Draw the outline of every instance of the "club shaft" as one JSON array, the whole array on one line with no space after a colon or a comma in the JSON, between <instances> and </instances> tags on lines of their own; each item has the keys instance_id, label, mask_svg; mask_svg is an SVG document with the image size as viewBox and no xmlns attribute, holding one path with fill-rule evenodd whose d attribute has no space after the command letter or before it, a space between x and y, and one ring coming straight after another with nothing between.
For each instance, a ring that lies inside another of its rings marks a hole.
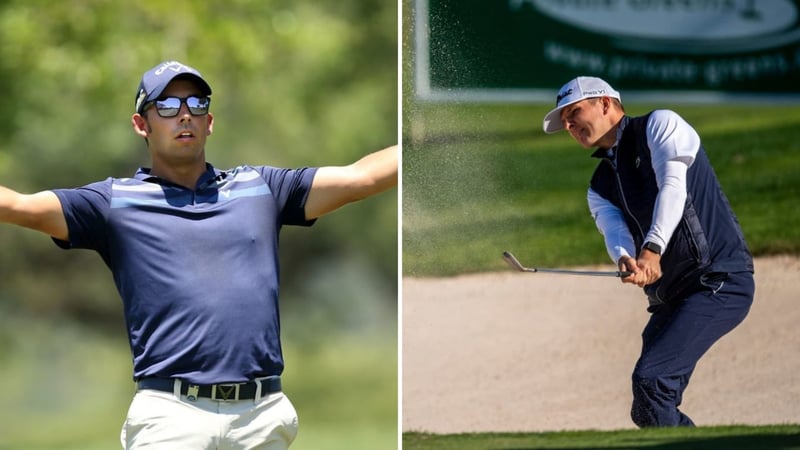
<instances>
[{"instance_id":1,"label":"club shaft","mask_svg":"<svg viewBox=\"0 0 800 450\"><path fill-rule=\"evenodd\" d=\"M628 272L612 271L591 271L575 270L563 269L541 268L532 268L531 270L534 272L550 273L563 274L577 275L596 276L605 276L614 277L627 276Z\"/></svg>"},{"instance_id":2,"label":"club shaft","mask_svg":"<svg viewBox=\"0 0 800 450\"><path fill-rule=\"evenodd\" d=\"M506 251L503 255L504 260L510 265L520 271L535 273L548 273L572 275L594 276L615 277L621 277L623 278L629 276L632 272L622 271L592 271L563 269L541 268L532 268L524 266L511 253Z\"/></svg>"}]
</instances>

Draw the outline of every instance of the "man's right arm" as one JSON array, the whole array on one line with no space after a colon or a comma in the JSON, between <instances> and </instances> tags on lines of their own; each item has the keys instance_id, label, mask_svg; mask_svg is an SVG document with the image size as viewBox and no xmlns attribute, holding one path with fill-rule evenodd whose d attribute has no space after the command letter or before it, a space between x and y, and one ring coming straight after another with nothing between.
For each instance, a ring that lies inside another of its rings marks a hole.
<instances>
[{"instance_id":1,"label":"man's right arm","mask_svg":"<svg viewBox=\"0 0 800 450\"><path fill-rule=\"evenodd\" d=\"M604 236L607 252L611 260L616 263L624 256L635 256L634 240L626 224L621 210L604 198L590 187L587 193L587 198L591 214L600 233Z\"/></svg>"},{"instance_id":2,"label":"man's right arm","mask_svg":"<svg viewBox=\"0 0 800 450\"><path fill-rule=\"evenodd\" d=\"M647 281L646 275L639 267L636 258L637 253L634 245L634 241L625 221L621 210L604 198L591 188L589 188L587 195L590 210L598 229L604 237L607 251L612 260L616 263L620 270L633 272L631 276L620 279L624 283L630 283L643 287Z\"/></svg>"},{"instance_id":3,"label":"man's right arm","mask_svg":"<svg viewBox=\"0 0 800 450\"><path fill-rule=\"evenodd\" d=\"M9 223L39 231L61 240L68 240L69 234L67 225L59 198L51 191L44 191L33 194L22 194L7 188L0 186L0 223Z\"/></svg>"}]
</instances>

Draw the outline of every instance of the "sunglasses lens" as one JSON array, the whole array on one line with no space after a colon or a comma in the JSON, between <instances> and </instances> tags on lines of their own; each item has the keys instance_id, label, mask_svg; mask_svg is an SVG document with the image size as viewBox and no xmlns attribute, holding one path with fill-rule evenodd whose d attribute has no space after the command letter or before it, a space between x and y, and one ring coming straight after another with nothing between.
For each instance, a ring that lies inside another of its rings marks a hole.
<instances>
[{"instance_id":1,"label":"sunglasses lens","mask_svg":"<svg viewBox=\"0 0 800 450\"><path fill-rule=\"evenodd\" d=\"M186 103L190 113L195 116L201 116L207 114L210 106L210 97L199 97L191 96L184 99L176 97L168 97L154 101L154 103L159 116L164 117L176 117L180 111L182 102Z\"/></svg>"},{"instance_id":2,"label":"sunglasses lens","mask_svg":"<svg viewBox=\"0 0 800 450\"><path fill-rule=\"evenodd\" d=\"M203 115L207 113L210 105L210 97L187 97L186 102L188 107L191 114L196 116Z\"/></svg>"},{"instance_id":3,"label":"sunglasses lens","mask_svg":"<svg viewBox=\"0 0 800 450\"><path fill-rule=\"evenodd\" d=\"M180 109L181 105L181 99L174 97L168 97L160 100L156 100L155 105L159 116L164 117L173 117L177 115Z\"/></svg>"}]
</instances>

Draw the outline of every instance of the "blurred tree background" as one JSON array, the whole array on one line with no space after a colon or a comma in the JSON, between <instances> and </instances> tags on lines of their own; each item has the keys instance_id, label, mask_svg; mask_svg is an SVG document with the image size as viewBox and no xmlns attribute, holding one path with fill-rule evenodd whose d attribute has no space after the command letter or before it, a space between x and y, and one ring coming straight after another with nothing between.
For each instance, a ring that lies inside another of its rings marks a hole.
<instances>
[{"instance_id":1,"label":"blurred tree background","mask_svg":"<svg viewBox=\"0 0 800 450\"><path fill-rule=\"evenodd\" d=\"M0 184L27 193L59 187L76 187L106 178L131 176L138 167L150 164L145 142L133 133L130 122L136 89L143 72L163 61L175 59L197 68L211 84L215 129L205 148L209 162L222 169L244 164L289 167L349 164L365 154L397 142L397 3L374 0L342 0L335 2L272 0L161 1L65 0L1 0L0 5L0 84L4 92L0 115ZM291 384L292 364L313 364L305 356L329 353L333 342L348 342L335 350L341 364L349 354L362 354L355 364L380 364L383 389L396 389L397 285L397 189L323 217L312 229L285 227L281 237L283 336L287 344L287 383ZM109 342L126 345L120 302L107 268L94 252L58 250L46 235L10 226L0 226L0 377L20 363L16 355L38 349L25 343L56 340L55 330L66 330L79 337L85 332ZM396 395L377 406L387 423L396 418ZM364 359L362 345L385 342L377 360ZM303 403L303 386L298 386L297 403ZM24 336L35 329L46 337Z\"/></svg>"}]
</instances>

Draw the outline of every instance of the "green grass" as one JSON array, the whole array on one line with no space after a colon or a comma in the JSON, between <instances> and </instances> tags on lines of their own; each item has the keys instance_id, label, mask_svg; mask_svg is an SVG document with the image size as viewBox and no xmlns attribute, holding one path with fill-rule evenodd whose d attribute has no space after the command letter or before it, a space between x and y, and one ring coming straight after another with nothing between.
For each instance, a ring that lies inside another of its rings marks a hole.
<instances>
[{"instance_id":1,"label":"green grass","mask_svg":"<svg viewBox=\"0 0 800 450\"><path fill-rule=\"evenodd\" d=\"M396 336L361 335L359 336L325 338L325 344L314 350L297 348L290 343L284 349L287 365L284 375L284 389L298 411L301 429L291 450L347 450L356 449L365 450L397 448L398 436L397 376L398 372Z\"/></svg>"},{"instance_id":2,"label":"green grass","mask_svg":"<svg viewBox=\"0 0 800 450\"><path fill-rule=\"evenodd\" d=\"M403 433L403 450L532 450L559 449L623 450L632 449L667 450L781 450L800 449L800 425L777 426L750 427L744 426L681 428L671 428L613 431L578 431L543 433L496 433L440 435L420 433Z\"/></svg>"},{"instance_id":3,"label":"green grass","mask_svg":"<svg viewBox=\"0 0 800 450\"><path fill-rule=\"evenodd\" d=\"M590 151L578 146L567 134L545 135L541 130L541 119L550 105L446 104L421 104L405 107L403 166L403 273L412 276L444 276L470 272L507 270L500 257L503 250L511 250L523 261L542 266L610 264L602 240L589 214L585 196L596 161L589 157ZM698 130L722 185L740 221L753 254L800 254L800 208L796 208L800 190L800 144L795 133L800 120L800 108L785 106L743 105L707 106L659 106L677 111ZM626 105L629 115L644 114L655 107L649 105Z\"/></svg>"},{"instance_id":4,"label":"green grass","mask_svg":"<svg viewBox=\"0 0 800 450\"><path fill-rule=\"evenodd\" d=\"M0 375L4 388L0 401L0 450L83 450L120 448L119 432L134 391L128 345L125 337L104 335L76 325L46 321L36 317L14 315L0 307ZM307 342L300 347L285 339L284 345L287 367L284 376L284 390L298 411L301 428L292 450L367 450L397 448L397 342L393 332L329 335L312 345Z\"/></svg>"}]
</instances>

